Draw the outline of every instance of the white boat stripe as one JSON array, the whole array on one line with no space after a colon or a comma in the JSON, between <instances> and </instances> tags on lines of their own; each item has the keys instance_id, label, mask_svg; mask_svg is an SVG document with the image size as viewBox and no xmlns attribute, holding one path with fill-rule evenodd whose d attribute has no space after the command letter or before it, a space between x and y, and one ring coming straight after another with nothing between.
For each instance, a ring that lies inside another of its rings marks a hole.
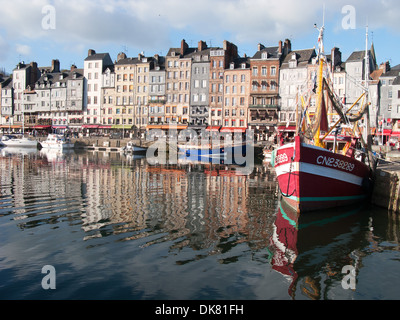
<instances>
[{"instance_id":1,"label":"white boat stripe","mask_svg":"<svg viewBox=\"0 0 400 320\"><path fill-rule=\"evenodd\" d=\"M292 164L291 172L293 173L298 172L302 172L316 175L342 181L361 186L363 178L350 173L345 172L338 170L322 166L305 163L300 163L296 162ZM290 163L275 167L277 176L289 173L290 171Z\"/></svg>"}]
</instances>

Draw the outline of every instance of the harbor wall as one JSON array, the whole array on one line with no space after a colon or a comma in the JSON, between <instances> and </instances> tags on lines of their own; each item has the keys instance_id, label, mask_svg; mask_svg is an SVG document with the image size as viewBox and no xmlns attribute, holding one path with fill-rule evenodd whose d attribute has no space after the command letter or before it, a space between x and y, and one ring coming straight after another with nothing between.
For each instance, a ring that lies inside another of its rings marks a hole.
<instances>
[{"instance_id":1,"label":"harbor wall","mask_svg":"<svg viewBox=\"0 0 400 320\"><path fill-rule=\"evenodd\" d=\"M400 163L390 162L384 162L379 165L376 171L375 182L374 188L371 199L372 204L387 209L391 212L400 213Z\"/></svg>"}]
</instances>

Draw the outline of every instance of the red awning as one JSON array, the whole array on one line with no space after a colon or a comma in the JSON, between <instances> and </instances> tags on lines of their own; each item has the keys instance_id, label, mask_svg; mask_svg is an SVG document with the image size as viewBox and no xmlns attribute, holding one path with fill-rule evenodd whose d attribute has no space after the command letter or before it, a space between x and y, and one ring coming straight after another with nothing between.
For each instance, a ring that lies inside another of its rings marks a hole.
<instances>
[{"instance_id":1,"label":"red awning","mask_svg":"<svg viewBox=\"0 0 400 320\"><path fill-rule=\"evenodd\" d=\"M288 132L294 132L296 131L296 127L294 126L279 126L278 129L279 131Z\"/></svg>"},{"instance_id":2,"label":"red awning","mask_svg":"<svg viewBox=\"0 0 400 320\"><path fill-rule=\"evenodd\" d=\"M51 125L36 125L32 128L37 129L46 129L51 128Z\"/></svg>"},{"instance_id":3,"label":"red awning","mask_svg":"<svg viewBox=\"0 0 400 320\"><path fill-rule=\"evenodd\" d=\"M220 132L239 132L244 133L246 132L246 128L240 127L225 127L221 128Z\"/></svg>"},{"instance_id":4,"label":"red awning","mask_svg":"<svg viewBox=\"0 0 400 320\"><path fill-rule=\"evenodd\" d=\"M205 129L208 131L220 131L218 130L222 127L220 126L210 126Z\"/></svg>"},{"instance_id":5,"label":"red awning","mask_svg":"<svg viewBox=\"0 0 400 320\"><path fill-rule=\"evenodd\" d=\"M378 130L374 133L377 135L383 135L381 134L388 136L392 135L395 133L390 129L384 129L383 132L383 134L381 130Z\"/></svg>"},{"instance_id":6,"label":"red awning","mask_svg":"<svg viewBox=\"0 0 400 320\"><path fill-rule=\"evenodd\" d=\"M111 127L111 125L101 125L97 128L102 129L110 129Z\"/></svg>"},{"instance_id":7,"label":"red awning","mask_svg":"<svg viewBox=\"0 0 400 320\"><path fill-rule=\"evenodd\" d=\"M81 126L83 127L81 128L92 129L90 128L94 129L99 127L99 125L93 125L85 124Z\"/></svg>"}]
</instances>

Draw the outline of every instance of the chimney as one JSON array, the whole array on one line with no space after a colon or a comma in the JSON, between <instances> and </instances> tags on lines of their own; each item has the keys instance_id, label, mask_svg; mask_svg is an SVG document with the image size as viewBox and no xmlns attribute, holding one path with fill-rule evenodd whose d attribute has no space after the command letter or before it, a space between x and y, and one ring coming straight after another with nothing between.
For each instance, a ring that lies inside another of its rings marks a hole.
<instances>
[{"instance_id":1,"label":"chimney","mask_svg":"<svg viewBox=\"0 0 400 320\"><path fill-rule=\"evenodd\" d=\"M188 44L186 42L184 38L181 42L181 48L180 52L181 56L183 56L188 48Z\"/></svg>"},{"instance_id":2,"label":"chimney","mask_svg":"<svg viewBox=\"0 0 400 320\"><path fill-rule=\"evenodd\" d=\"M144 56L143 52L142 52L138 54L138 60L141 61Z\"/></svg>"},{"instance_id":3,"label":"chimney","mask_svg":"<svg viewBox=\"0 0 400 320\"><path fill-rule=\"evenodd\" d=\"M334 47L331 51L331 52L332 67L335 67L341 64L342 60L342 54L339 48Z\"/></svg>"},{"instance_id":4,"label":"chimney","mask_svg":"<svg viewBox=\"0 0 400 320\"><path fill-rule=\"evenodd\" d=\"M34 86L34 85L39 78L40 76L40 71L37 66L37 64L36 62L32 62L30 63L31 71L30 69L29 86L30 84L33 88Z\"/></svg>"},{"instance_id":5,"label":"chimney","mask_svg":"<svg viewBox=\"0 0 400 320\"><path fill-rule=\"evenodd\" d=\"M279 47L278 52L281 56L282 52L282 48L283 44L281 40L279 42Z\"/></svg>"},{"instance_id":6,"label":"chimney","mask_svg":"<svg viewBox=\"0 0 400 320\"><path fill-rule=\"evenodd\" d=\"M199 41L198 44L198 51L201 51L207 49L207 45L206 42L202 41Z\"/></svg>"},{"instance_id":7,"label":"chimney","mask_svg":"<svg viewBox=\"0 0 400 320\"><path fill-rule=\"evenodd\" d=\"M124 52L120 52L117 56L117 62L121 60L122 59L126 59L126 54Z\"/></svg>"},{"instance_id":8,"label":"chimney","mask_svg":"<svg viewBox=\"0 0 400 320\"><path fill-rule=\"evenodd\" d=\"M285 56L291 52L292 50L291 45L291 41L288 39L286 39L284 44L284 48L283 53Z\"/></svg>"},{"instance_id":9,"label":"chimney","mask_svg":"<svg viewBox=\"0 0 400 320\"><path fill-rule=\"evenodd\" d=\"M58 59L53 59L52 62L51 69L50 73L51 71L51 73L60 72L60 63Z\"/></svg>"},{"instance_id":10,"label":"chimney","mask_svg":"<svg viewBox=\"0 0 400 320\"><path fill-rule=\"evenodd\" d=\"M77 70L77 66L74 64L72 64L70 70L71 72L75 70L76 68Z\"/></svg>"},{"instance_id":11,"label":"chimney","mask_svg":"<svg viewBox=\"0 0 400 320\"><path fill-rule=\"evenodd\" d=\"M380 69L383 70L383 74L384 74L390 70L390 65L389 61L387 61L385 62L380 65Z\"/></svg>"},{"instance_id":12,"label":"chimney","mask_svg":"<svg viewBox=\"0 0 400 320\"><path fill-rule=\"evenodd\" d=\"M92 55L96 54L95 50L91 49L89 49L88 52L88 56L92 56Z\"/></svg>"},{"instance_id":13,"label":"chimney","mask_svg":"<svg viewBox=\"0 0 400 320\"><path fill-rule=\"evenodd\" d=\"M155 54L154 57L155 60L158 64L159 59L159 55L157 54Z\"/></svg>"},{"instance_id":14,"label":"chimney","mask_svg":"<svg viewBox=\"0 0 400 320\"><path fill-rule=\"evenodd\" d=\"M265 48L263 44L259 43L258 46L258 51L260 51Z\"/></svg>"}]
</instances>

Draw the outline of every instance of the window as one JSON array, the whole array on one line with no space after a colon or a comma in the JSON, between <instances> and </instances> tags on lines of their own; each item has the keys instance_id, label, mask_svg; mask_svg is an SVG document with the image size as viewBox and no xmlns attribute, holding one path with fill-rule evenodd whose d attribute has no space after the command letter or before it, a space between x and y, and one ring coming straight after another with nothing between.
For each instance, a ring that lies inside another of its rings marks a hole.
<instances>
[{"instance_id":1,"label":"window","mask_svg":"<svg viewBox=\"0 0 400 320\"><path fill-rule=\"evenodd\" d=\"M258 74L258 68L257 67L253 67L252 72L253 76L257 76Z\"/></svg>"},{"instance_id":2,"label":"window","mask_svg":"<svg viewBox=\"0 0 400 320\"><path fill-rule=\"evenodd\" d=\"M276 74L276 67L271 67L271 76L275 76Z\"/></svg>"},{"instance_id":3,"label":"window","mask_svg":"<svg viewBox=\"0 0 400 320\"><path fill-rule=\"evenodd\" d=\"M265 76L267 75L267 68L266 67L262 67L262 75Z\"/></svg>"}]
</instances>

